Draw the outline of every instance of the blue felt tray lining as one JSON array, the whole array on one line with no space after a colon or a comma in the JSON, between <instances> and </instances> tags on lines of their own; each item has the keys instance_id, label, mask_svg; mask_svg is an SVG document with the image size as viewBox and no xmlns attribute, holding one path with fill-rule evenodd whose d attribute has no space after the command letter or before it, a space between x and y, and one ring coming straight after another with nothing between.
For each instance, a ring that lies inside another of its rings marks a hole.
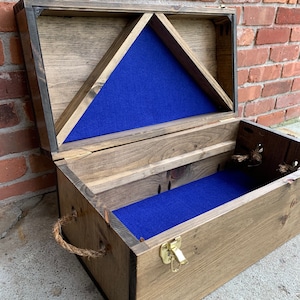
<instances>
[{"instance_id":1,"label":"blue felt tray lining","mask_svg":"<svg viewBox=\"0 0 300 300\"><path fill-rule=\"evenodd\" d=\"M225 170L169 191L154 196L138 202L116 210L112 213L128 228L137 239L143 238L148 239L162 232L199 215L234 199L252 190L256 189L258 185L253 178L240 171L234 170Z\"/></svg>"}]
</instances>

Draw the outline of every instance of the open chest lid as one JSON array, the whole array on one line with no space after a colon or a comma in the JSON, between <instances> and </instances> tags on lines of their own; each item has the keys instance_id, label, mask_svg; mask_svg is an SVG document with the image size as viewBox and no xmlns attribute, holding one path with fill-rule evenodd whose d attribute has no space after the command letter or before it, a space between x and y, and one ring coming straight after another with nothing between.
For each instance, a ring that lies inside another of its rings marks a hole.
<instances>
[{"instance_id":1,"label":"open chest lid","mask_svg":"<svg viewBox=\"0 0 300 300\"><path fill-rule=\"evenodd\" d=\"M109 3L98 1L49 1L23 0L14 7L20 33L32 99L42 148L52 153L54 159L115 146L187 129L234 116L237 110L236 91L236 52L235 11L224 8L204 8L195 3L177 2L165 4L135 2Z\"/></svg>"}]
</instances>

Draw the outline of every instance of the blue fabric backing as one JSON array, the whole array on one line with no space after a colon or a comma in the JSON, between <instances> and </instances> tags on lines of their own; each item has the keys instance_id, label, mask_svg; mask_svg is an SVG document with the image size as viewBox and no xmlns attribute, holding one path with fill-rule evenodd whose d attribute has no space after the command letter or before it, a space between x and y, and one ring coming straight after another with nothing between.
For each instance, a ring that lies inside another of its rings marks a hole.
<instances>
[{"instance_id":1,"label":"blue fabric backing","mask_svg":"<svg viewBox=\"0 0 300 300\"><path fill-rule=\"evenodd\" d=\"M150 27L145 27L111 75L107 81L64 142L68 142L151 125L207 113L215 112L218 110L208 97L190 76Z\"/></svg>"},{"instance_id":2,"label":"blue fabric backing","mask_svg":"<svg viewBox=\"0 0 300 300\"><path fill-rule=\"evenodd\" d=\"M190 219L232 200L250 191L255 189L258 185L253 178L240 171L234 170L226 170L214 174L196 181L163 193L157 195L127 206L114 211L115 216L128 228L137 239L143 238L147 239Z\"/></svg>"}]
</instances>

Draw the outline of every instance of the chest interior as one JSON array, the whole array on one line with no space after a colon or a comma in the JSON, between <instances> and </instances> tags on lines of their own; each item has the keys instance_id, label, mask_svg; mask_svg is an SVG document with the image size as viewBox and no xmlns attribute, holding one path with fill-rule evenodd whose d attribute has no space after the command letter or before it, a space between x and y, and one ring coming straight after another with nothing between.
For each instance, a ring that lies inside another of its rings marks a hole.
<instances>
[{"instance_id":1,"label":"chest interior","mask_svg":"<svg viewBox=\"0 0 300 300\"><path fill-rule=\"evenodd\" d=\"M94 197L93 201L99 210L108 210L121 221L137 240L148 239L206 212L234 200L238 201L247 194L252 192L253 196L259 188L281 177L290 171L281 173L279 169L281 164L286 161L292 164L297 154L298 144L269 130L247 122L235 120L217 124L173 134L167 137L163 136L132 144L121 146L122 151L117 153L111 148L85 157L67 160L67 167L80 181L84 183ZM278 142L283 146L275 153L274 147ZM256 150L260 158L251 157ZM249 157L239 163L240 157Z\"/></svg>"}]
</instances>

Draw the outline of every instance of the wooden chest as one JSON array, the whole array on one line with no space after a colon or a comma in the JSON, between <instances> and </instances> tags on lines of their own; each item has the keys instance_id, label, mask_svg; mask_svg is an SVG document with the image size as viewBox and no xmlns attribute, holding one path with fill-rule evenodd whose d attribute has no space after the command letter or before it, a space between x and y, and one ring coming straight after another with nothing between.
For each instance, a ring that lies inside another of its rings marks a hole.
<instances>
[{"instance_id":1,"label":"wooden chest","mask_svg":"<svg viewBox=\"0 0 300 300\"><path fill-rule=\"evenodd\" d=\"M236 118L236 28L234 11L226 8L205 8L199 3L177 2L135 1L127 2L23 0L14 7L21 37L31 94L43 151L52 155L57 167L59 202L61 220L64 235L70 244L58 239L64 247L71 247L71 251L88 255L81 260L109 299L200 299L300 232L300 185L297 165L300 158L300 148L297 140L250 122Z\"/></svg>"}]
</instances>

